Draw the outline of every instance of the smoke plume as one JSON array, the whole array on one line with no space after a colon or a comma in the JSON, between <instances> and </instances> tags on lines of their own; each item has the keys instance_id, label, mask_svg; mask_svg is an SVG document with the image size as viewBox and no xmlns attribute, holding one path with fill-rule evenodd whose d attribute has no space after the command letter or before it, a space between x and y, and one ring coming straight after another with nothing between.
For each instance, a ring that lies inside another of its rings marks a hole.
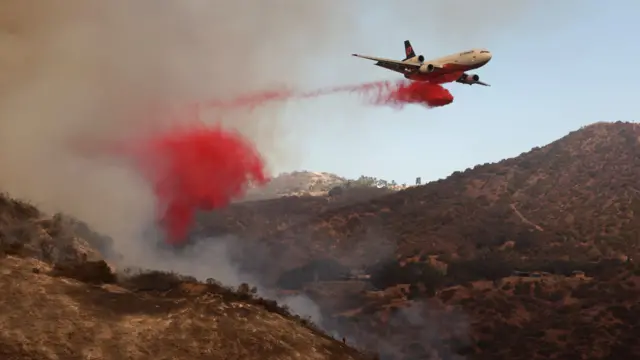
<instances>
[{"instance_id":1,"label":"smoke plume","mask_svg":"<svg viewBox=\"0 0 640 360\"><path fill-rule=\"evenodd\" d=\"M0 4L0 145L2 151L0 185L15 196L27 198L50 210L64 210L85 220L96 228L117 238L130 237L149 216L153 198L145 183L129 170L76 158L66 146L69 139L83 137L86 141L126 133L150 124L135 116L150 106L213 98L231 98L247 91L256 91L282 84L303 88L326 57L348 52L357 44L376 42L356 20L372 11L368 1L356 1L348 3L283 0L265 2L252 0L236 1L165 1L29 0L15 1L3 0ZM282 142L292 130L281 121L282 105L275 104L250 113L228 114L210 114L209 118L233 127L252 140L271 166L295 164L299 151ZM415 0L412 13L428 10L431 6ZM457 22L458 13L447 21Z\"/></svg>"},{"instance_id":2,"label":"smoke plume","mask_svg":"<svg viewBox=\"0 0 640 360\"><path fill-rule=\"evenodd\" d=\"M348 75L349 70L329 69L323 61L350 53L358 45L377 43L379 39L371 35L370 30L393 29L384 24L362 25L373 8L368 0L350 2L282 0L265 1L253 0L226 1L170 0L0 0L0 170L0 187L16 197L30 200L46 211L62 211L80 218L97 230L113 237L116 250L128 261L166 269L169 265L140 245L142 232L153 223L155 204L152 189L135 171L116 162L109 163L78 157L70 145L77 141L87 143L157 128L164 125L159 120L143 116L150 108L208 99L227 99L283 84L302 89L321 71L329 71L334 76ZM222 113L210 110L207 119L236 129L255 144L270 166L295 165L302 150L284 141L293 133L298 137L304 137L282 120L283 104L274 104L249 112ZM384 4L395 9L399 17L415 14L434 14L439 8L423 0ZM457 12L445 12L448 29L461 29L467 18ZM198 262L184 260L178 268L187 274L196 272L195 268L185 268ZM492 14L502 14L506 20L514 14L499 6ZM476 34L483 24L477 21ZM421 16L420 24L428 20Z\"/></svg>"},{"instance_id":3,"label":"smoke plume","mask_svg":"<svg viewBox=\"0 0 640 360\"><path fill-rule=\"evenodd\" d=\"M126 242L149 217L153 207L153 197L145 183L132 172L115 164L105 164L77 158L68 146L69 141L81 138L88 143L96 139L125 134L160 125L140 115L149 107L203 99L231 97L242 92L262 89L281 82L300 83L304 60L331 46L332 40L351 27L343 15L326 5L288 1L264 2L150 1L81 1L26 0L0 2L0 116L2 188L15 196L27 198L48 210L62 210L81 218L98 229ZM271 166L294 161L289 155L297 153L281 142L288 131L279 120L281 106L271 106L251 113L227 114L209 114L211 119L235 128L253 141ZM329 15L335 21L325 22Z\"/></svg>"}]
</instances>

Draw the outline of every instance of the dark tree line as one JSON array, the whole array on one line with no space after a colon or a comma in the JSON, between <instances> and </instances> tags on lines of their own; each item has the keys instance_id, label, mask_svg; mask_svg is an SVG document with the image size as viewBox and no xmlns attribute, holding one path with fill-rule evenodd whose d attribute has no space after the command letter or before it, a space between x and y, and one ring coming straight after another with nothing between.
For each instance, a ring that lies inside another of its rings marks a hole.
<instances>
[{"instance_id":1,"label":"dark tree line","mask_svg":"<svg viewBox=\"0 0 640 360\"><path fill-rule=\"evenodd\" d=\"M557 275L570 276L576 271L583 271L586 276L604 279L609 279L626 270L633 270L634 265L613 259L596 262L555 260L550 261L542 260L516 261L505 257L498 253L490 253L481 257L464 260L450 261L445 273L426 263L415 262L402 265L396 260L389 260L368 268L371 275L371 282L374 287L382 289L401 284L422 285L427 289L427 293L432 293L435 289L445 286L457 285L480 280L496 280L510 276L516 272L544 272Z\"/></svg>"}]
</instances>

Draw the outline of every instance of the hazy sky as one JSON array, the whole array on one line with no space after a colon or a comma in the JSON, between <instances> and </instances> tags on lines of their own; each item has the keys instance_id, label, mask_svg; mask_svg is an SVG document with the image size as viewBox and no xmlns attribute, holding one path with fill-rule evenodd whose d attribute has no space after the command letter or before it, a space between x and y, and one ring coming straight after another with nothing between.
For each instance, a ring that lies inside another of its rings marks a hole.
<instances>
[{"instance_id":1,"label":"hazy sky","mask_svg":"<svg viewBox=\"0 0 640 360\"><path fill-rule=\"evenodd\" d=\"M434 6L433 12L416 14L409 5L406 12L388 10L384 1L372 1L372 6L356 20L369 39L360 43L345 44L346 53L321 54L313 67L314 85L323 86L399 78L396 74L374 66L366 60L350 57L350 51L399 59L403 57L403 40L410 39L417 53L429 59L475 47L487 47L493 52L493 60L475 72L493 87L469 86L455 83L446 85L456 99L448 106L432 110L411 105L401 110L367 107L356 95L339 96L289 105L287 121L295 122L297 131L303 126L310 135L303 136L306 153L299 168L315 171L327 171L350 177L364 174L411 184L418 175L425 181L446 177L454 171L515 156L555 140L584 125L599 121L638 120L640 43L634 34L640 34L640 2L622 0L600 1L596 0L560 1L540 0L518 9L509 9L513 14L500 14L500 6L484 9L476 5L467 12L463 1L459 7ZM468 26L450 28L439 16L451 16L452 10L471 22ZM486 24L474 26L471 21ZM494 5L499 1L485 1Z\"/></svg>"}]
</instances>

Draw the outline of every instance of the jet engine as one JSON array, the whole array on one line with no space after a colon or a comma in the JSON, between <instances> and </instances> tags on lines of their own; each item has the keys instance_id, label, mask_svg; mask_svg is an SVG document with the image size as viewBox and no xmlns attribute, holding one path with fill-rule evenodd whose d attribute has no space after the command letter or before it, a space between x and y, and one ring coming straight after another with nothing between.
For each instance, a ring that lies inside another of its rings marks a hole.
<instances>
[{"instance_id":1,"label":"jet engine","mask_svg":"<svg viewBox=\"0 0 640 360\"><path fill-rule=\"evenodd\" d=\"M468 84L470 85L475 83L479 81L480 79L478 75L476 74L472 74L466 75L468 74L463 74L457 81L461 83Z\"/></svg>"},{"instance_id":2,"label":"jet engine","mask_svg":"<svg viewBox=\"0 0 640 360\"><path fill-rule=\"evenodd\" d=\"M418 57L418 61L421 63L423 63L425 59L426 58L422 55L419 55Z\"/></svg>"},{"instance_id":3,"label":"jet engine","mask_svg":"<svg viewBox=\"0 0 640 360\"><path fill-rule=\"evenodd\" d=\"M424 64L420 66L419 71L422 73L430 73L434 71L435 70L435 66L431 64Z\"/></svg>"}]
</instances>

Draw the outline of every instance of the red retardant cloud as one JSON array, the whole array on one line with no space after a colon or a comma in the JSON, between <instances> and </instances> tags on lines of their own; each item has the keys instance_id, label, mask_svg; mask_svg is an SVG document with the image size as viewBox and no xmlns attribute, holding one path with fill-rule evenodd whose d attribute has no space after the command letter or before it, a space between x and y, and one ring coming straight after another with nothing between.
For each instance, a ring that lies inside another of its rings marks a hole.
<instances>
[{"instance_id":1,"label":"red retardant cloud","mask_svg":"<svg viewBox=\"0 0 640 360\"><path fill-rule=\"evenodd\" d=\"M252 145L238 134L218 127L207 127L199 125L180 128L154 135L137 143L124 145L125 153L133 158L138 170L151 183L158 202L158 220L166 232L168 243L176 244L185 240L197 210L211 210L228 206L232 200L243 196L249 183L265 183L267 179L264 172L264 165L260 156Z\"/></svg>"},{"instance_id":2,"label":"red retardant cloud","mask_svg":"<svg viewBox=\"0 0 640 360\"><path fill-rule=\"evenodd\" d=\"M401 80L402 81L384 81L353 85L330 87L307 92L296 92L289 90L271 90L247 94L228 100L211 100L202 103L202 107L216 109L250 109L270 103L291 100L309 99L329 95L343 93L354 93L363 95L370 105L402 107L408 104L422 105L428 108L444 106L450 104L454 99L451 93L439 84Z\"/></svg>"},{"instance_id":3,"label":"red retardant cloud","mask_svg":"<svg viewBox=\"0 0 640 360\"><path fill-rule=\"evenodd\" d=\"M252 183L263 184L267 182L261 157L252 145L238 134L218 127L206 127L202 125L191 125L158 133L110 147L107 152L133 161L137 169L152 185L158 204L158 220L166 232L168 243L176 244L185 240L197 210L210 210L225 207L233 200L243 196L248 185ZM430 108L447 105L453 101L453 96L442 86L426 82L395 81L384 81L364 84L333 87L307 92L299 92L274 90L243 95L227 101L212 100L188 105L182 109L181 118L199 118L200 111L206 109L250 109L270 102L305 99L340 93L356 93L364 95L371 104L401 107L407 104L419 104ZM85 152L97 146L84 144L82 148ZM161 116L163 109L158 109L152 117Z\"/></svg>"}]
</instances>

